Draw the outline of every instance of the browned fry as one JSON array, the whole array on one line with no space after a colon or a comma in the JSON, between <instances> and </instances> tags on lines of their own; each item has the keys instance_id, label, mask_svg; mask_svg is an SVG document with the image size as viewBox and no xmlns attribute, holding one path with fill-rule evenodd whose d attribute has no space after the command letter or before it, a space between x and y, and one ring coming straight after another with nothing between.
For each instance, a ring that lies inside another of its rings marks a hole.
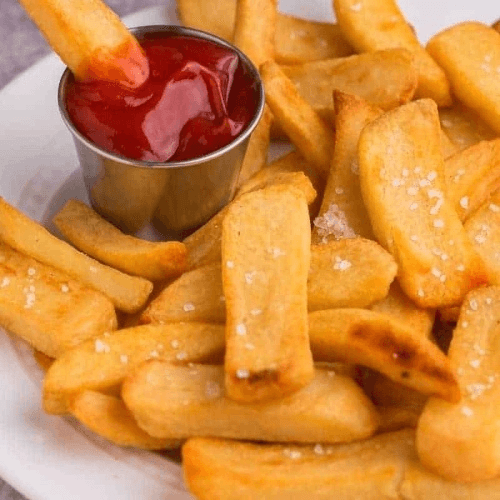
<instances>
[{"instance_id":1,"label":"browned fry","mask_svg":"<svg viewBox=\"0 0 500 500\"><path fill-rule=\"evenodd\" d=\"M274 42L275 48L275 60L282 64L300 64L305 62L347 56L353 54L353 49L347 41L336 24L325 22L320 22L298 18L294 16L278 13L276 21L276 29Z\"/></svg>"},{"instance_id":2,"label":"browned fry","mask_svg":"<svg viewBox=\"0 0 500 500\"><path fill-rule=\"evenodd\" d=\"M109 298L117 308L127 312L134 312L140 309L145 303L153 287L152 283L142 278L130 276L110 267L104 265L78 251L68 244L49 233L46 229L0 198L0 239L12 247L46 264L66 273L84 284L101 292Z\"/></svg>"},{"instance_id":3,"label":"browned fry","mask_svg":"<svg viewBox=\"0 0 500 500\"><path fill-rule=\"evenodd\" d=\"M236 13L233 36L233 43L249 57L254 64L258 67L266 61L274 58L274 38L276 26L277 0L236 0Z\"/></svg>"},{"instance_id":4,"label":"browned fry","mask_svg":"<svg viewBox=\"0 0 500 500\"><path fill-rule=\"evenodd\" d=\"M113 303L102 294L83 285L66 274L36 261L14 250L0 241L0 323L5 329L21 337L36 349L48 356L56 358L85 340L116 329L117 321Z\"/></svg>"},{"instance_id":5,"label":"browned fry","mask_svg":"<svg viewBox=\"0 0 500 500\"><path fill-rule=\"evenodd\" d=\"M360 52L369 52L398 47L407 49L415 55L419 76L417 96L431 98L440 106L450 105L452 101L450 91L449 84L443 71L422 46L419 42L414 31L401 12L395 0L363 0L360 4L359 0L334 0L333 4L338 24L347 40Z\"/></svg>"},{"instance_id":6,"label":"browned fry","mask_svg":"<svg viewBox=\"0 0 500 500\"><path fill-rule=\"evenodd\" d=\"M335 119L335 144L331 168L318 217L314 219L314 225L312 233L312 242L317 243L324 243L334 239L351 238L357 236L374 239L373 233L370 222L361 193L359 181L358 146L359 137L362 130L366 125L382 114L381 110L372 106L360 97L338 91L334 91L333 98L336 112Z\"/></svg>"},{"instance_id":7,"label":"browned fry","mask_svg":"<svg viewBox=\"0 0 500 500\"><path fill-rule=\"evenodd\" d=\"M191 323L174 323L163 325L148 325L119 330L110 335L105 335L84 343L66 353L51 365L44 379L43 398L43 405L46 412L55 414L68 412L68 403L74 395L84 390L89 390L109 392L120 384L128 373L141 363L149 359L157 358L173 363L206 362L222 361L224 346L224 326L193 322Z\"/></svg>"},{"instance_id":8,"label":"browned fry","mask_svg":"<svg viewBox=\"0 0 500 500\"><path fill-rule=\"evenodd\" d=\"M363 365L383 373L391 379L426 394L434 394L450 401L458 401L460 394L454 373L446 356L431 340L402 325L400 321L385 314L363 309L333 309L309 313L309 328L312 352L315 361L341 361Z\"/></svg>"},{"instance_id":9,"label":"browned fry","mask_svg":"<svg viewBox=\"0 0 500 500\"><path fill-rule=\"evenodd\" d=\"M33 353L34 358L40 368L45 372L48 370L54 361L54 358L51 357L35 349Z\"/></svg>"},{"instance_id":10,"label":"browned fry","mask_svg":"<svg viewBox=\"0 0 500 500\"><path fill-rule=\"evenodd\" d=\"M455 102L451 107L439 109L440 121L443 130L454 146L457 152L481 141L494 139L497 135L476 113L459 102Z\"/></svg>"},{"instance_id":11,"label":"browned fry","mask_svg":"<svg viewBox=\"0 0 500 500\"><path fill-rule=\"evenodd\" d=\"M286 66L282 68L286 75L293 81L302 97L330 124L334 118L334 112L332 98L332 93L335 89L348 94L356 95L372 104L385 110L391 109L411 100L414 96L418 80L418 75L413 56L410 52L404 49L391 49L364 54L354 55L349 57L318 61L299 65Z\"/></svg>"},{"instance_id":12,"label":"browned fry","mask_svg":"<svg viewBox=\"0 0 500 500\"><path fill-rule=\"evenodd\" d=\"M222 324L226 322L225 299L222 285L221 260L185 273L179 278L167 287L150 303L141 316L140 323L166 323L192 321L203 321Z\"/></svg>"},{"instance_id":13,"label":"browned fry","mask_svg":"<svg viewBox=\"0 0 500 500\"><path fill-rule=\"evenodd\" d=\"M113 443L120 446L152 450L175 448L180 446L180 441L152 437L139 427L122 400L116 397L93 391L86 390L78 394L71 400L70 413L89 429Z\"/></svg>"},{"instance_id":14,"label":"browned fry","mask_svg":"<svg viewBox=\"0 0 500 500\"><path fill-rule=\"evenodd\" d=\"M473 213L488 199L490 195L500 187L500 138L489 141L481 141L447 158L445 162L445 177L447 196L454 206L457 213L462 221L466 220Z\"/></svg>"},{"instance_id":15,"label":"browned fry","mask_svg":"<svg viewBox=\"0 0 500 500\"><path fill-rule=\"evenodd\" d=\"M149 69L147 60L134 36L129 32L118 16L99 0L89 0L76 2L72 0L20 0L20 4L24 7L54 50L78 78L94 78L119 82L132 87L140 86L149 77Z\"/></svg>"},{"instance_id":16,"label":"browned fry","mask_svg":"<svg viewBox=\"0 0 500 500\"><path fill-rule=\"evenodd\" d=\"M385 297L389 291L389 287L397 272L397 266L392 256L374 241L361 238L356 238L330 242L322 245L311 245L311 261L308 280L308 310L313 311L341 307L366 307Z\"/></svg>"},{"instance_id":17,"label":"browned fry","mask_svg":"<svg viewBox=\"0 0 500 500\"><path fill-rule=\"evenodd\" d=\"M428 42L427 49L433 57L444 70L450 82L453 92L460 101L470 108L476 111L496 132L500 134L500 95L498 91L498 74L497 69L500 65L500 33L488 26L482 23L470 21L455 25L438 33Z\"/></svg>"},{"instance_id":18,"label":"browned fry","mask_svg":"<svg viewBox=\"0 0 500 500\"><path fill-rule=\"evenodd\" d=\"M266 104L261 119L251 135L241 168L238 180L237 188L243 186L245 182L266 165L268 152L270 143L270 134L272 119L272 113Z\"/></svg>"},{"instance_id":19,"label":"browned fry","mask_svg":"<svg viewBox=\"0 0 500 500\"><path fill-rule=\"evenodd\" d=\"M307 164L300 156L295 154L292 160L291 153L289 161L278 161L260 170L246 182L241 187L237 194L236 198L242 194L275 185L289 185L294 186L304 192L308 204L312 204L316 197L316 192L308 176L302 172L302 167L306 168ZM188 250L188 270L192 270L201 266L220 261L221 257L221 246L222 222L228 210L229 204L220 211L204 225L183 241Z\"/></svg>"},{"instance_id":20,"label":"browned fry","mask_svg":"<svg viewBox=\"0 0 500 500\"><path fill-rule=\"evenodd\" d=\"M423 99L402 106L385 114L365 127L359 141L359 157L361 190L374 233L381 244L392 253L398 264L398 280L405 293L419 306L425 308L435 308L460 304L467 292L487 281L482 262L473 248L451 202L445 195L444 164L440 147L440 128L436 105L431 99Z\"/></svg>"},{"instance_id":21,"label":"browned fry","mask_svg":"<svg viewBox=\"0 0 500 500\"><path fill-rule=\"evenodd\" d=\"M222 277L224 293L226 298L226 326L225 385L228 397L244 402L255 402L277 398L291 393L308 384L314 374L307 330L307 279L310 262L310 223L306 199L301 191L285 186L275 186L240 196L230 207L223 223L222 248Z\"/></svg>"},{"instance_id":22,"label":"browned fry","mask_svg":"<svg viewBox=\"0 0 500 500\"><path fill-rule=\"evenodd\" d=\"M500 286L500 190L498 190L470 217L466 221L464 225L465 229L471 240L476 250L484 262L490 283L496 285Z\"/></svg>"},{"instance_id":23,"label":"browned fry","mask_svg":"<svg viewBox=\"0 0 500 500\"><path fill-rule=\"evenodd\" d=\"M378 416L372 404L363 392L351 378L335 373L330 370L316 369L313 380L304 388L279 400L265 403L241 404L229 398L224 383L224 370L222 366L204 365L192 365L188 367L174 366L165 362L151 361L142 365L124 381L122 392L123 399L141 428L153 436L175 439L196 436L214 436L250 440L286 442L347 442L371 436L377 428Z\"/></svg>"},{"instance_id":24,"label":"browned fry","mask_svg":"<svg viewBox=\"0 0 500 500\"><path fill-rule=\"evenodd\" d=\"M322 176L326 177L329 171L332 153L333 134L331 130L318 115L307 101L301 96L293 83L276 63L272 61L268 61L260 67L261 76L264 83L266 94L266 100L276 120L300 152Z\"/></svg>"},{"instance_id":25,"label":"browned fry","mask_svg":"<svg viewBox=\"0 0 500 500\"><path fill-rule=\"evenodd\" d=\"M160 242L151 242L124 234L118 229L104 219L84 203L74 199L68 201L60 211L55 215L53 222L61 232L74 246L88 255L102 262L131 275L140 276L153 281L166 280L180 275L186 269L186 256L187 252L184 244L176 241Z\"/></svg>"},{"instance_id":26,"label":"browned fry","mask_svg":"<svg viewBox=\"0 0 500 500\"><path fill-rule=\"evenodd\" d=\"M454 331L448 355L457 377L462 397L461 401L453 404L437 398L430 398L419 421L417 432L417 448L420 459L425 467L451 481L470 482L496 478L500 475L500 457L498 453L498 445L500 438L500 423L498 417L498 409L500 402L500 386L498 381L500 366L500 287L483 287L469 292L462 305L457 325Z\"/></svg>"}]
</instances>

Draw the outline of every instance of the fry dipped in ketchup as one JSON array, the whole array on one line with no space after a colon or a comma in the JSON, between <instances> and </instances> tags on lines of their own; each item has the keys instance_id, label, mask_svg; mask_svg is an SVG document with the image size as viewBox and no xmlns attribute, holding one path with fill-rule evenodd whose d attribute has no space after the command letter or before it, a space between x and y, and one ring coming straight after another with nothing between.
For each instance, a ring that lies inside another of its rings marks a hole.
<instances>
[{"instance_id":1,"label":"fry dipped in ketchup","mask_svg":"<svg viewBox=\"0 0 500 500\"><path fill-rule=\"evenodd\" d=\"M149 67L147 59L136 39L127 29L116 14L112 11L100 0L18 0L37 26L53 49L79 80L96 79L117 82L127 87L136 88L143 84L149 76Z\"/></svg>"}]
</instances>

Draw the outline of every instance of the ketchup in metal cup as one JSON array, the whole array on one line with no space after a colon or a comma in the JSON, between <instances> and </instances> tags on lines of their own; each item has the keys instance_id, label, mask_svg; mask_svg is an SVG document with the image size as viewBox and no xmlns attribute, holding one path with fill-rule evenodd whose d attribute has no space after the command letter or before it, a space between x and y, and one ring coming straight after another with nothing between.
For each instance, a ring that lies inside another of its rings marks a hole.
<instances>
[{"instance_id":1,"label":"ketchup in metal cup","mask_svg":"<svg viewBox=\"0 0 500 500\"><path fill-rule=\"evenodd\" d=\"M149 61L150 77L140 88L131 89L116 83L95 80L77 81L73 78L69 81L66 97L67 110L76 128L88 139L99 147L130 159L158 162L181 161L201 157L228 144L245 129L255 115L259 97L257 84L241 62L238 54L229 48L218 45L208 40L179 35L152 33L144 36L140 43Z\"/></svg>"}]
</instances>

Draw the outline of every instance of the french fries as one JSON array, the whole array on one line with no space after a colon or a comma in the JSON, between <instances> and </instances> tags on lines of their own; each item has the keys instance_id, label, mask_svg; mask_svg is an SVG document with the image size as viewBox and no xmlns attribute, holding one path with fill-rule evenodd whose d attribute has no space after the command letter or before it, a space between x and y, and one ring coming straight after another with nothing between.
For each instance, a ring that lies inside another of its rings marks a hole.
<instances>
[{"instance_id":1,"label":"french fries","mask_svg":"<svg viewBox=\"0 0 500 500\"><path fill-rule=\"evenodd\" d=\"M228 398L223 366L193 365L189 367L181 367L158 361L152 361L143 365L125 380L122 390L123 399L141 428L145 429L150 435L163 438L183 439L192 436L212 436L256 440L283 442L348 442L372 435L378 426L378 416L372 404L351 378L318 368L311 383L304 388L278 401L247 404L236 402Z\"/></svg>"},{"instance_id":2,"label":"french fries","mask_svg":"<svg viewBox=\"0 0 500 500\"><path fill-rule=\"evenodd\" d=\"M0 198L0 239L15 249L32 257L65 273L107 296L117 308L126 312L136 312L144 305L152 290L153 286L151 282L142 278L127 275L100 263L78 251L68 244L50 234L46 229Z\"/></svg>"},{"instance_id":3,"label":"french fries","mask_svg":"<svg viewBox=\"0 0 500 500\"><path fill-rule=\"evenodd\" d=\"M92 78L117 82L130 87L138 87L149 77L149 67L148 62L137 41L120 20L101 0L19 0L21 4L38 27L54 50L71 70L77 78L84 79Z\"/></svg>"},{"instance_id":4,"label":"french fries","mask_svg":"<svg viewBox=\"0 0 500 500\"><path fill-rule=\"evenodd\" d=\"M360 52L369 52L398 47L405 48L415 55L419 76L418 96L431 98L440 106L446 106L451 104L450 88L444 72L420 44L413 30L402 14L394 0L364 0L360 3L356 0L334 0L333 4L338 23L349 42Z\"/></svg>"},{"instance_id":5,"label":"french fries","mask_svg":"<svg viewBox=\"0 0 500 500\"><path fill-rule=\"evenodd\" d=\"M500 457L498 451L500 431L500 421L498 417L498 410L500 398L500 387L498 382L500 363L499 358L500 322L500 287L482 287L469 293L463 303L450 347L449 356L457 375L463 399L454 405L435 398L429 400L419 421L416 441L418 454L424 466L449 480L465 482L480 481L497 477L500 473Z\"/></svg>"},{"instance_id":6,"label":"french fries","mask_svg":"<svg viewBox=\"0 0 500 500\"><path fill-rule=\"evenodd\" d=\"M500 65L500 34L492 28L478 22L465 22L447 29L435 35L427 44L427 49L432 56L444 70L450 82L453 92L461 102L477 112L496 132L500 134L500 96L498 90L498 74L497 69Z\"/></svg>"},{"instance_id":7,"label":"french fries","mask_svg":"<svg viewBox=\"0 0 500 500\"><path fill-rule=\"evenodd\" d=\"M307 278L310 262L310 222L306 199L301 191L284 185L243 195L230 207L223 223L222 246L222 278L227 311L226 328L225 385L227 396L241 402L255 402L273 399L287 395L308 384L313 375L313 364L309 344L307 321ZM285 282L282 278L283 274L289 276Z\"/></svg>"},{"instance_id":8,"label":"french fries","mask_svg":"<svg viewBox=\"0 0 500 500\"><path fill-rule=\"evenodd\" d=\"M392 253L398 264L398 281L405 292L419 307L434 308L460 304L468 291L487 281L482 262L474 250L453 207L445 195L444 172L444 163L440 149L439 120L435 103L429 99L422 99L402 106L387 113L364 128L359 141L359 158L361 190L374 233L381 244Z\"/></svg>"},{"instance_id":9,"label":"french fries","mask_svg":"<svg viewBox=\"0 0 500 500\"><path fill-rule=\"evenodd\" d=\"M182 243L174 241L164 242L151 242L123 234L120 230L105 220L83 202L74 199L68 201L64 206L53 218L53 222L62 234L77 248L88 255L106 264L129 274L142 277L152 281L166 280L180 275L186 269L186 248Z\"/></svg>"},{"instance_id":10,"label":"french fries","mask_svg":"<svg viewBox=\"0 0 500 500\"><path fill-rule=\"evenodd\" d=\"M27 341L33 347L48 356L55 358L87 339L93 338L116 329L117 320L113 304L102 294L81 284L68 275L22 254L0 242L0 323L3 327Z\"/></svg>"}]
</instances>

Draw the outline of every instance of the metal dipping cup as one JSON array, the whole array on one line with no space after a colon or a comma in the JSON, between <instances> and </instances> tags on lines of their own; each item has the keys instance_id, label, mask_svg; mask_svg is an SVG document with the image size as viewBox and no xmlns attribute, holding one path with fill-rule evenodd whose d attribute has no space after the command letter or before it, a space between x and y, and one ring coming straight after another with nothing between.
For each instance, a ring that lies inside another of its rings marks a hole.
<instances>
[{"instance_id":1,"label":"metal dipping cup","mask_svg":"<svg viewBox=\"0 0 500 500\"><path fill-rule=\"evenodd\" d=\"M226 146L209 154L185 161L161 163L129 159L98 147L80 133L70 119L66 106L66 91L71 72L67 68L60 81L58 92L58 102L61 116L72 134L77 151L81 168L91 204L96 211L127 233L135 233L151 223L162 232L174 237L184 237L200 226L231 200L235 193L240 170L251 133L259 122L265 102L263 85L257 70L248 57L231 44L215 36L198 30L177 26L154 25L135 28L131 30L139 41L149 34L157 34L201 38L233 50L257 84L257 104L254 116L245 129Z\"/></svg>"}]
</instances>

